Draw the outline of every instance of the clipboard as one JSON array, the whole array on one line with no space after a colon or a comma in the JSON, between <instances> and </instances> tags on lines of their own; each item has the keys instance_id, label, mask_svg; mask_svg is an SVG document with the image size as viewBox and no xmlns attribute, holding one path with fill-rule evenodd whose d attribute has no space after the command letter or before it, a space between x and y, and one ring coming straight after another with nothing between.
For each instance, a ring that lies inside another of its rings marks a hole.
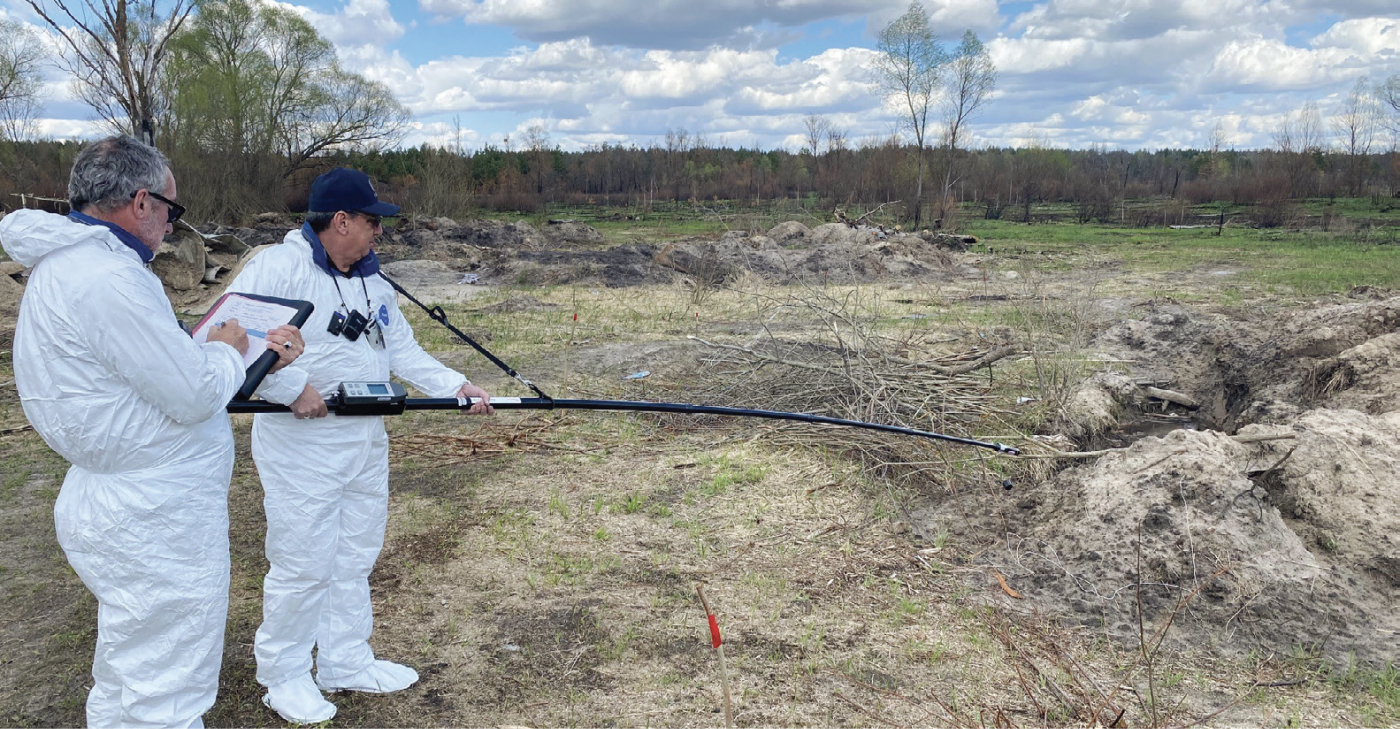
<instances>
[{"instance_id":1,"label":"clipboard","mask_svg":"<svg viewBox=\"0 0 1400 729\"><path fill-rule=\"evenodd\" d=\"M222 295L191 330L191 337L198 343L206 343L209 328L235 317L248 332L249 346L244 358L246 369L246 378L233 400L248 400L278 359L277 353L266 348L265 332L277 326L287 324L302 327L313 311L314 305L308 301L287 299L237 292L229 292Z\"/></svg>"}]
</instances>

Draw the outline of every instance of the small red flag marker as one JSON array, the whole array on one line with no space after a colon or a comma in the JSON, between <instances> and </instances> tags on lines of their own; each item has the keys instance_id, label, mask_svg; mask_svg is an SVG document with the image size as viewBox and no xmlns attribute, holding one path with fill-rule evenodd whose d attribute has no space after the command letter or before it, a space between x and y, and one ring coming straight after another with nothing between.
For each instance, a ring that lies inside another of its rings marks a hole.
<instances>
[{"instance_id":1,"label":"small red flag marker","mask_svg":"<svg viewBox=\"0 0 1400 729\"><path fill-rule=\"evenodd\" d=\"M712 646L717 652L719 657L722 681L726 727L733 727L731 702L727 668L720 631L716 617L709 607L701 585L697 583L696 589L707 617L711 636Z\"/></svg>"}]
</instances>

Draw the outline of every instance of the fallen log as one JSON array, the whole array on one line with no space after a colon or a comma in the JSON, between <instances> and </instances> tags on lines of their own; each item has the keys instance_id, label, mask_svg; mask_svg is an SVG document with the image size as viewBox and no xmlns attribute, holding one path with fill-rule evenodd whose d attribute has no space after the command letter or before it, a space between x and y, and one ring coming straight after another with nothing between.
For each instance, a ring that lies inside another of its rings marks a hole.
<instances>
[{"instance_id":1,"label":"fallen log","mask_svg":"<svg viewBox=\"0 0 1400 729\"><path fill-rule=\"evenodd\" d=\"M1173 403L1189 409L1194 410L1199 408L1199 403L1188 395L1175 391L1162 389L1151 386L1142 385L1142 388L1145 394L1150 397Z\"/></svg>"}]
</instances>

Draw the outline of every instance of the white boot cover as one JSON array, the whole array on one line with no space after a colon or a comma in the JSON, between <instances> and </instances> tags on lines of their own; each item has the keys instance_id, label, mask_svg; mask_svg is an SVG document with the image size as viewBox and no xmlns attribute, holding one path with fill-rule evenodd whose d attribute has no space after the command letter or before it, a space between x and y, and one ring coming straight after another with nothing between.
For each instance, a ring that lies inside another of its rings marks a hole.
<instances>
[{"instance_id":1,"label":"white boot cover","mask_svg":"<svg viewBox=\"0 0 1400 729\"><path fill-rule=\"evenodd\" d=\"M408 688L418 681L419 676L413 668L384 660L375 660L373 664L358 673L331 683L321 680L318 675L318 685L327 692L350 691L381 694L395 692Z\"/></svg>"},{"instance_id":2,"label":"white boot cover","mask_svg":"<svg viewBox=\"0 0 1400 729\"><path fill-rule=\"evenodd\" d=\"M313 724L329 720L336 714L336 706L325 699L315 684L310 674L307 673L269 688L262 700L264 704L275 711L286 721L297 724Z\"/></svg>"}]
</instances>

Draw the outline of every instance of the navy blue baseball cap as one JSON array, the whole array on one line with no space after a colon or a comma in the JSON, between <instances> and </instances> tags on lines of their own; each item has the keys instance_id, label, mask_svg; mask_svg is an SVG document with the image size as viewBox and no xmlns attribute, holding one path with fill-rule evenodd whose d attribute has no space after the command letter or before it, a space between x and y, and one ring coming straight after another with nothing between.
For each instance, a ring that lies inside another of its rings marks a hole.
<instances>
[{"instance_id":1,"label":"navy blue baseball cap","mask_svg":"<svg viewBox=\"0 0 1400 729\"><path fill-rule=\"evenodd\" d=\"M399 206L379 201L370 179L365 173L350 168L335 168L317 177L311 186L308 209L312 212L359 212L380 216L397 216L401 210Z\"/></svg>"}]
</instances>

